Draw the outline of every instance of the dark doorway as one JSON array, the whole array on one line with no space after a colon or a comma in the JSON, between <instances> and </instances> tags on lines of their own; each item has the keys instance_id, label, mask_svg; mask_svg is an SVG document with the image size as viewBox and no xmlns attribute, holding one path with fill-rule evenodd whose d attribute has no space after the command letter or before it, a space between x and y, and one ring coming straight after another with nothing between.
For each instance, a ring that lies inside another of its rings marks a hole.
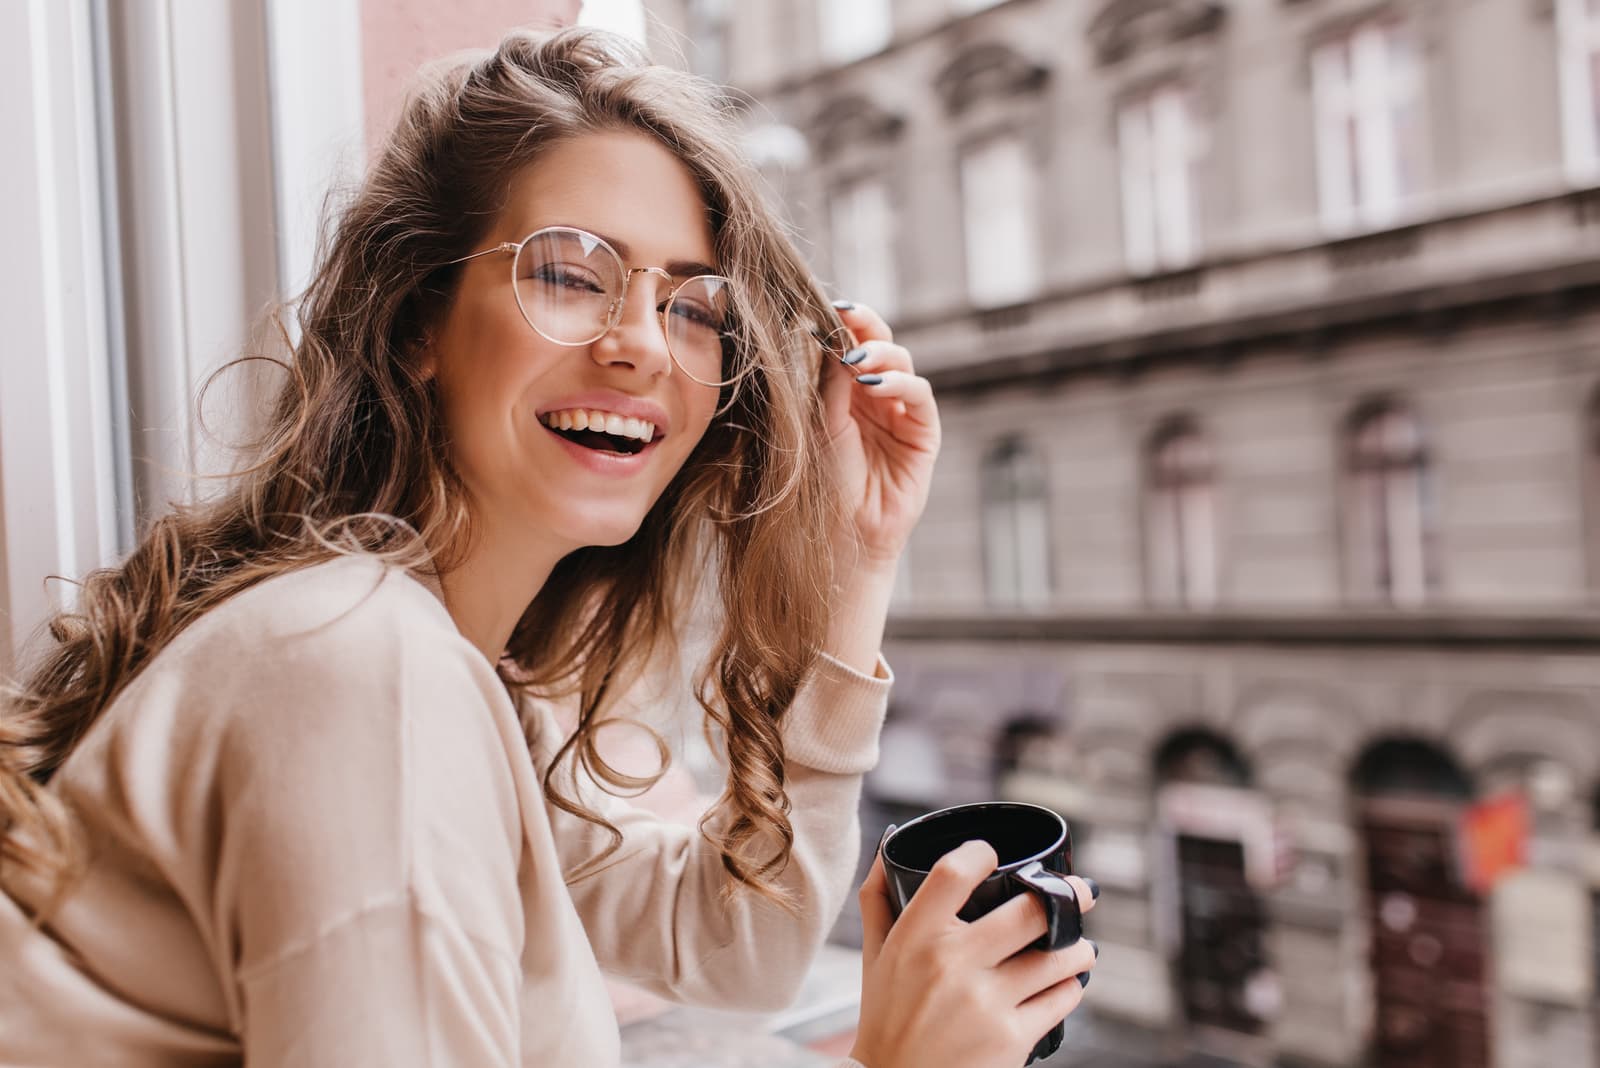
<instances>
[{"instance_id":1,"label":"dark doorway","mask_svg":"<svg viewBox=\"0 0 1600 1068\"><path fill-rule=\"evenodd\" d=\"M1269 975L1265 949L1266 908L1247 874L1246 841L1257 836L1264 808L1251 787L1251 768L1229 739L1210 730L1194 729L1173 734L1154 754L1159 801L1176 860L1176 894L1179 924L1174 977L1191 1035L1219 1031L1248 1036L1261 1035L1264 1025L1258 987Z\"/></svg>"},{"instance_id":2,"label":"dark doorway","mask_svg":"<svg viewBox=\"0 0 1600 1068\"><path fill-rule=\"evenodd\" d=\"M1423 742L1408 741L1385 742L1369 750L1355 768L1354 783L1360 803L1360 826L1365 844L1375 1008L1372 1042L1375 1068L1486 1068L1489 1060L1483 903L1463 882L1457 844L1459 820L1471 793L1470 782L1445 752Z\"/></svg>"},{"instance_id":3,"label":"dark doorway","mask_svg":"<svg viewBox=\"0 0 1600 1068\"><path fill-rule=\"evenodd\" d=\"M1259 897L1246 881L1244 850L1240 842L1181 835L1177 839L1182 934L1178 966L1180 991L1187 1020L1193 1025L1216 1027L1247 1034L1260 1033L1262 1021L1252 1012L1247 1000L1250 982L1266 966L1263 941L1264 911Z\"/></svg>"}]
</instances>

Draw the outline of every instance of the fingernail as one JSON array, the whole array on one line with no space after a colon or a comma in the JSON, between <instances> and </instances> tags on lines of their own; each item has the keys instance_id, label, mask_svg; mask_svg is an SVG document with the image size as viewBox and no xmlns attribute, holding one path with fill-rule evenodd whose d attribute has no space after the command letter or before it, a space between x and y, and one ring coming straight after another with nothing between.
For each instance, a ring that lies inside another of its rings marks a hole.
<instances>
[{"instance_id":1,"label":"fingernail","mask_svg":"<svg viewBox=\"0 0 1600 1068\"><path fill-rule=\"evenodd\" d=\"M854 365L859 363L867 357L869 351L863 346L851 349L840 358L845 365Z\"/></svg>"},{"instance_id":2,"label":"fingernail","mask_svg":"<svg viewBox=\"0 0 1600 1068\"><path fill-rule=\"evenodd\" d=\"M1086 988L1090 980L1090 973L1086 971L1077 975L1076 977L1080 983L1081 987Z\"/></svg>"},{"instance_id":3,"label":"fingernail","mask_svg":"<svg viewBox=\"0 0 1600 1068\"><path fill-rule=\"evenodd\" d=\"M881 375L875 374L867 374L856 377L856 382L861 385L868 386L874 386L882 383L883 379Z\"/></svg>"},{"instance_id":4,"label":"fingernail","mask_svg":"<svg viewBox=\"0 0 1600 1068\"><path fill-rule=\"evenodd\" d=\"M1098 900L1101 892L1099 884L1094 879L1084 876L1080 876L1089 889L1093 900Z\"/></svg>"},{"instance_id":5,"label":"fingernail","mask_svg":"<svg viewBox=\"0 0 1600 1068\"><path fill-rule=\"evenodd\" d=\"M834 309L842 311L854 310L856 306L853 302L841 299L832 301L831 305Z\"/></svg>"},{"instance_id":6,"label":"fingernail","mask_svg":"<svg viewBox=\"0 0 1600 1068\"><path fill-rule=\"evenodd\" d=\"M1084 940L1091 946L1095 958L1097 961L1100 951L1098 945L1095 941L1087 939Z\"/></svg>"}]
</instances>

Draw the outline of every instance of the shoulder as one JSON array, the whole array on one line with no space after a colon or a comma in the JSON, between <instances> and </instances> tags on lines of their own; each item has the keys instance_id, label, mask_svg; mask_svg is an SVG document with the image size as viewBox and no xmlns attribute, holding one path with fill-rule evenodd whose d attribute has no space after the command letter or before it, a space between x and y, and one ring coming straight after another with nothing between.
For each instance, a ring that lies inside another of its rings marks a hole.
<instances>
[{"instance_id":1,"label":"shoulder","mask_svg":"<svg viewBox=\"0 0 1600 1068\"><path fill-rule=\"evenodd\" d=\"M233 644L260 652L265 647L302 648L307 652L356 643L375 651L384 644L412 635L427 639L461 638L442 602L421 582L407 572L371 556L354 555L279 574L241 592L211 610L192 626L187 645L213 654Z\"/></svg>"},{"instance_id":2,"label":"shoulder","mask_svg":"<svg viewBox=\"0 0 1600 1068\"><path fill-rule=\"evenodd\" d=\"M507 699L494 668L459 631L436 594L408 573L372 557L352 556L277 575L236 595L205 614L156 658L140 681L139 703L172 706L175 716L204 736L231 735L248 745L282 749L395 732L415 718L448 715L461 726L464 713Z\"/></svg>"}]
</instances>

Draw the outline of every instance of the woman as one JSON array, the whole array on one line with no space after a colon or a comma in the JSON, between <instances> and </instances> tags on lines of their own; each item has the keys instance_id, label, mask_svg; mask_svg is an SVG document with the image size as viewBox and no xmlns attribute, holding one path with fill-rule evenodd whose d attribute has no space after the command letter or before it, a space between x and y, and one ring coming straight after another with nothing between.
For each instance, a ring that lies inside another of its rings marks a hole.
<instances>
[{"instance_id":1,"label":"woman","mask_svg":"<svg viewBox=\"0 0 1600 1068\"><path fill-rule=\"evenodd\" d=\"M0 722L0 1062L29 1064L616 1065L619 1042L601 970L678 1000L761 1010L786 1004L849 888L860 777L872 764L890 676L877 656L894 564L924 503L940 430L929 386L869 309L831 309L766 211L705 86L639 60L614 38L574 31L550 37L510 35L494 54L447 68L417 93L333 235L301 310L301 337L256 462L221 500L162 518L123 565L92 575ZM890 934L880 868L862 890L869 938L858 1064L1009 1064L1078 1000L1089 951L1010 956L1044 931L1040 910L1027 899L968 926L954 912L995 861L985 846L954 853ZM655 821L603 789L641 785L604 764L594 737L632 681L673 666L684 605L712 597L720 623L695 690L728 763L727 789L696 832ZM839 317L862 343L844 362L824 356Z\"/></svg>"}]
</instances>

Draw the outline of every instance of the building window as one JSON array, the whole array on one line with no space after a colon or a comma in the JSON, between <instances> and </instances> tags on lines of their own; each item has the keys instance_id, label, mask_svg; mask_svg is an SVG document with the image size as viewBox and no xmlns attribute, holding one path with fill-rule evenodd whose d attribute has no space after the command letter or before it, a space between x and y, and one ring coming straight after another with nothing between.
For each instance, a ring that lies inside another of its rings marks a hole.
<instances>
[{"instance_id":1,"label":"building window","mask_svg":"<svg viewBox=\"0 0 1600 1068\"><path fill-rule=\"evenodd\" d=\"M823 0L819 6L822 56L831 63L844 63L881 51L889 42L892 35L890 0Z\"/></svg>"},{"instance_id":2,"label":"building window","mask_svg":"<svg viewBox=\"0 0 1600 1068\"><path fill-rule=\"evenodd\" d=\"M1196 165L1200 143L1192 120L1192 95L1182 86L1171 83L1123 105L1119 113L1118 126L1126 259L1129 270L1138 275L1190 266L1197 254Z\"/></svg>"},{"instance_id":3,"label":"building window","mask_svg":"<svg viewBox=\"0 0 1600 1068\"><path fill-rule=\"evenodd\" d=\"M1420 426L1412 411L1398 404L1384 403L1365 407L1350 423L1347 447L1347 468L1349 481L1347 546L1353 591L1359 596L1399 605L1421 604L1434 581L1431 564L1432 516L1428 457Z\"/></svg>"},{"instance_id":4,"label":"building window","mask_svg":"<svg viewBox=\"0 0 1600 1068\"><path fill-rule=\"evenodd\" d=\"M1328 231L1343 232L1381 227L1398 222L1409 199L1419 191L1423 128L1420 120L1421 80L1414 40L1405 26L1389 20L1370 20L1317 48L1313 56L1313 90L1316 110L1315 131L1322 219Z\"/></svg>"},{"instance_id":5,"label":"building window","mask_svg":"<svg viewBox=\"0 0 1600 1068\"><path fill-rule=\"evenodd\" d=\"M987 141L962 156L961 179L968 297L976 307L989 308L1018 303L1035 295L1039 280L1038 247L1034 207L1034 174L1021 138L1009 137Z\"/></svg>"},{"instance_id":6,"label":"building window","mask_svg":"<svg viewBox=\"0 0 1600 1068\"><path fill-rule=\"evenodd\" d=\"M1168 424L1152 438L1146 457L1146 518L1147 584L1149 598L1154 603L1205 608L1216 600L1216 525L1214 465L1210 445L1200 429L1185 418Z\"/></svg>"},{"instance_id":7,"label":"building window","mask_svg":"<svg viewBox=\"0 0 1600 1068\"><path fill-rule=\"evenodd\" d=\"M993 604L1014 606L1043 604L1050 598L1050 547L1047 487L1043 459L1027 442L1011 437L997 444L984 461L982 473L982 531L987 599Z\"/></svg>"},{"instance_id":8,"label":"building window","mask_svg":"<svg viewBox=\"0 0 1600 1068\"><path fill-rule=\"evenodd\" d=\"M694 45L696 61L694 65L695 72L715 82L726 82L729 77L729 44L731 13L730 0L690 0L687 11L690 42Z\"/></svg>"},{"instance_id":9,"label":"building window","mask_svg":"<svg viewBox=\"0 0 1600 1068\"><path fill-rule=\"evenodd\" d=\"M1559 69L1562 103L1563 135L1567 171L1573 181L1584 184L1600 181L1600 0L1557 0L1556 13L1560 52Z\"/></svg>"},{"instance_id":10,"label":"building window","mask_svg":"<svg viewBox=\"0 0 1600 1068\"><path fill-rule=\"evenodd\" d=\"M896 313L897 285L893 210L886 182L875 179L864 179L843 187L836 192L831 203L833 273L841 296L868 305L888 319Z\"/></svg>"}]
</instances>

